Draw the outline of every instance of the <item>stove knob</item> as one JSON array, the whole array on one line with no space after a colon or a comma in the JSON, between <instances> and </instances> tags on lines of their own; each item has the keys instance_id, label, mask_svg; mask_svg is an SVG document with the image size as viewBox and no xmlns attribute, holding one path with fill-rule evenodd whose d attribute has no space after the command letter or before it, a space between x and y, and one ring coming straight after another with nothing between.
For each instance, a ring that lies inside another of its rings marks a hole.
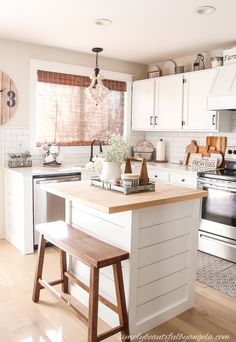
<instances>
[{"instance_id":1,"label":"stove knob","mask_svg":"<svg viewBox=\"0 0 236 342\"><path fill-rule=\"evenodd\" d=\"M234 149L233 154L236 155L236 150L235 151Z\"/></svg>"},{"instance_id":2,"label":"stove knob","mask_svg":"<svg viewBox=\"0 0 236 342\"><path fill-rule=\"evenodd\" d=\"M228 155L229 153L231 155L233 152L230 148L228 151Z\"/></svg>"}]
</instances>

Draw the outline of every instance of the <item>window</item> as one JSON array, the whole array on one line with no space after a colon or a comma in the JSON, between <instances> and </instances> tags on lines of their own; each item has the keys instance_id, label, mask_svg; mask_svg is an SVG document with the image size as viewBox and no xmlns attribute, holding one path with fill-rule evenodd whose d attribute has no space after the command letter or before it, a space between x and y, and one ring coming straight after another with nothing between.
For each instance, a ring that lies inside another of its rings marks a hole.
<instances>
[{"instance_id":1,"label":"window","mask_svg":"<svg viewBox=\"0 0 236 342\"><path fill-rule=\"evenodd\" d=\"M126 97L126 82L118 81L104 80L104 85L110 90L108 96L97 106L86 96L85 91L86 87L90 84L90 77L38 70L37 75L37 84L36 93L37 97L36 104L36 142L38 147L45 143L56 143L62 146L78 146L90 144L93 139L97 138L103 140L107 137L107 134L118 134L123 135L124 127L124 117Z\"/></svg>"}]
</instances>

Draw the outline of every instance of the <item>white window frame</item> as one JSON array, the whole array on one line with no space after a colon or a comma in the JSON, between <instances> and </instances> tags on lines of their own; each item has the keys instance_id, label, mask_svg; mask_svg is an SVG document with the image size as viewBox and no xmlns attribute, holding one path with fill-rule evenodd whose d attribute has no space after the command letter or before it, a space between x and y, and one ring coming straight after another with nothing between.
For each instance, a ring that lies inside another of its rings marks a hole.
<instances>
[{"instance_id":1,"label":"white window frame","mask_svg":"<svg viewBox=\"0 0 236 342\"><path fill-rule=\"evenodd\" d=\"M29 102L30 116L29 120L30 122L30 144L31 150L35 151L40 149L40 147L36 147L36 100L37 78L37 71L40 70L77 75L86 76L91 76L93 72L94 68L85 67L77 65L59 63L51 61L47 61L35 59L30 59L30 88L29 92L30 96L30 104ZM131 101L132 79L132 75L128 74L105 70L101 70L101 73L105 79L108 79L126 82L127 86L127 93L125 106L124 119L124 138L129 140L131 136ZM63 146L60 148L68 153L73 153L79 149L87 149L87 147L77 146Z\"/></svg>"}]
</instances>

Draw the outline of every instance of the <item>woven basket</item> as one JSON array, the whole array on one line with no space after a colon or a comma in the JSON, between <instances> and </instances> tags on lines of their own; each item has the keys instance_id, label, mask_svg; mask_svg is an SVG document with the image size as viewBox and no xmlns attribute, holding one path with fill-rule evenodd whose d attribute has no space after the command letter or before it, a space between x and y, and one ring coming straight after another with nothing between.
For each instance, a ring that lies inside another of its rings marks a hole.
<instances>
[{"instance_id":1,"label":"woven basket","mask_svg":"<svg viewBox=\"0 0 236 342\"><path fill-rule=\"evenodd\" d=\"M134 152L134 157L139 157L143 158L147 161L151 161L153 156L153 151L151 152L135 151Z\"/></svg>"}]
</instances>

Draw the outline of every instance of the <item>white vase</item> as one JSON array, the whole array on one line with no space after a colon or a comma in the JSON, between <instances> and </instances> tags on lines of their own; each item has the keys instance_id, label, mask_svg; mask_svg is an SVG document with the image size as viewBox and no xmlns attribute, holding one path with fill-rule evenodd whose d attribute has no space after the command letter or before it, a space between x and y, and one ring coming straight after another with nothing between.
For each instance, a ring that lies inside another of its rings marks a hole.
<instances>
[{"instance_id":1,"label":"white vase","mask_svg":"<svg viewBox=\"0 0 236 342\"><path fill-rule=\"evenodd\" d=\"M121 162L112 162L104 161L103 164L102 171L100 175L101 182L108 183L110 180L111 182L121 178Z\"/></svg>"}]
</instances>

